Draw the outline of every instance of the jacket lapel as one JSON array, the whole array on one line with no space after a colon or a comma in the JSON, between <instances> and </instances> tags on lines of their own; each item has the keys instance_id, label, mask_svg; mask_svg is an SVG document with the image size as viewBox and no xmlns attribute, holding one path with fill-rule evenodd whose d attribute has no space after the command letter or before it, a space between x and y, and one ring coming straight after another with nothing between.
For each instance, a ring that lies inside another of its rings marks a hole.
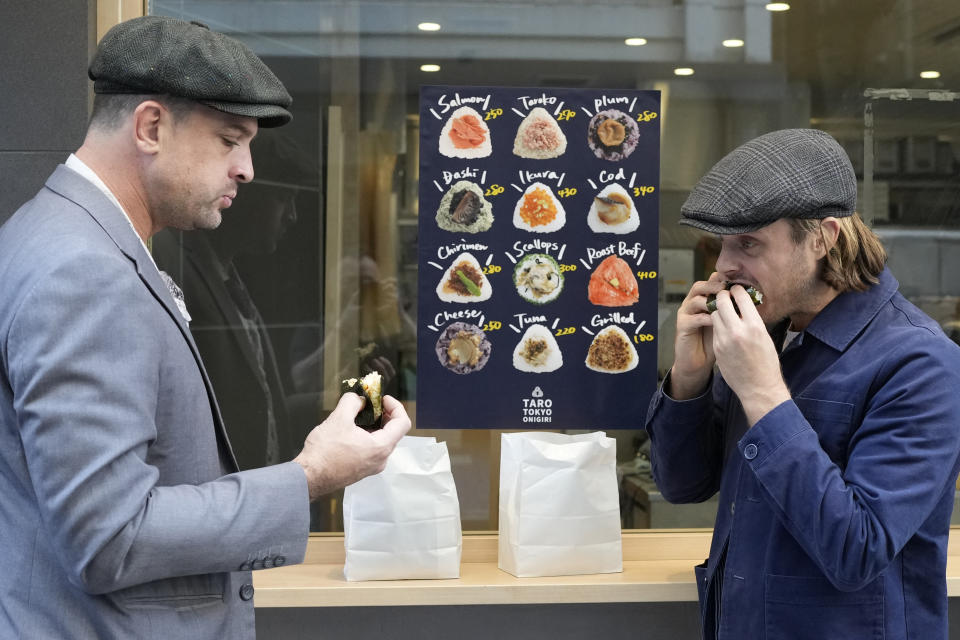
<instances>
[{"instance_id":1,"label":"jacket lapel","mask_svg":"<svg viewBox=\"0 0 960 640\"><path fill-rule=\"evenodd\" d=\"M239 469L237 462L225 430L224 423L214 394L212 385L189 329L151 258L146 252L124 213L92 183L64 165L60 165L48 179L46 187L79 205L92 217L117 246L119 250L133 262L141 280L175 323L188 344L201 373L214 417L218 436L234 472Z\"/></svg>"}]
</instances>

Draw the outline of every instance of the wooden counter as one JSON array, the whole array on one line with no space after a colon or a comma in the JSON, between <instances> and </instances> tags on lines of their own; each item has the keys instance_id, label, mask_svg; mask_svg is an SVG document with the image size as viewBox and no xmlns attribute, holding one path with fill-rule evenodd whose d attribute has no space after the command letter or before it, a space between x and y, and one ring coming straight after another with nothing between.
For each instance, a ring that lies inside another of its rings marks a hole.
<instances>
[{"instance_id":1,"label":"wooden counter","mask_svg":"<svg viewBox=\"0 0 960 640\"><path fill-rule=\"evenodd\" d=\"M497 568L497 536L493 534L464 535L460 579L348 582L343 578L344 549L342 536L318 535L311 537L304 564L254 572L256 607L315 607L520 604L695 601L697 596L692 567L708 555L711 530L631 531L623 534L623 573L541 578L517 578ZM954 529L951 535L947 570L948 594L952 597L960 596L960 529Z\"/></svg>"}]
</instances>

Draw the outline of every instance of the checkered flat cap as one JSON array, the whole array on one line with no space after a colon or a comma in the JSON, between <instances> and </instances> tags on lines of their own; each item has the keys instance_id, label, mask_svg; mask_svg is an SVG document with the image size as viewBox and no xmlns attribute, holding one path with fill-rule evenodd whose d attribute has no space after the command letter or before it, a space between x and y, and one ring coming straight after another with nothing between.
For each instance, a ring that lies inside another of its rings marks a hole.
<instances>
[{"instance_id":1,"label":"checkered flat cap","mask_svg":"<svg viewBox=\"0 0 960 640\"><path fill-rule=\"evenodd\" d=\"M822 131L810 129L786 129L765 134L742 145L723 158L699 181L681 208L681 223L717 234L736 234L754 231L783 218L807 218L844 217L855 213L857 181L849 158L835 139Z\"/></svg>"},{"instance_id":2,"label":"checkered flat cap","mask_svg":"<svg viewBox=\"0 0 960 640\"><path fill-rule=\"evenodd\" d=\"M293 118L287 109L293 101L282 83L248 47L231 37L212 31L202 23L184 21L162 16L146 16L125 21L111 28L101 41L90 65L88 73L97 94L165 94L191 99L226 113L257 118L260 127L276 127L287 123Z\"/></svg>"}]
</instances>

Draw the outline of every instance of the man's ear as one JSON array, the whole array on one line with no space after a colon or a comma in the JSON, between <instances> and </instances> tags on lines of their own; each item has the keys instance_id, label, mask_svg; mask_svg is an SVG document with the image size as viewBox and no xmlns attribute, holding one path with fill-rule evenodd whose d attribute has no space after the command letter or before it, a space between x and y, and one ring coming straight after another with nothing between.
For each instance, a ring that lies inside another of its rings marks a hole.
<instances>
[{"instance_id":1,"label":"man's ear","mask_svg":"<svg viewBox=\"0 0 960 640\"><path fill-rule=\"evenodd\" d=\"M840 223L836 217L826 217L820 221L820 233L817 241L818 257L824 256L836 245L839 234Z\"/></svg>"},{"instance_id":2,"label":"man's ear","mask_svg":"<svg viewBox=\"0 0 960 640\"><path fill-rule=\"evenodd\" d=\"M159 150L163 134L162 130L166 128L171 120L169 111L158 102L152 100L148 100L139 104L134 112L134 125L133 130L136 147L142 154L155 155Z\"/></svg>"}]
</instances>

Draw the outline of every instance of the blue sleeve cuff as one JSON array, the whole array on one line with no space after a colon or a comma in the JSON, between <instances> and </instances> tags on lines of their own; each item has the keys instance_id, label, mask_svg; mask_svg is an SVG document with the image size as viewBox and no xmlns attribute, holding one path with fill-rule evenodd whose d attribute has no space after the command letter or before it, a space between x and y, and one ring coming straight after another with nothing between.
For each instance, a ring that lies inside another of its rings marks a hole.
<instances>
[{"instance_id":1,"label":"blue sleeve cuff","mask_svg":"<svg viewBox=\"0 0 960 640\"><path fill-rule=\"evenodd\" d=\"M803 432L812 430L807 421L794 401L788 399L767 413L751 428L746 432L737 445L741 454L754 469L759 466L785 443Z\"/></svg>"}]
</instances>

